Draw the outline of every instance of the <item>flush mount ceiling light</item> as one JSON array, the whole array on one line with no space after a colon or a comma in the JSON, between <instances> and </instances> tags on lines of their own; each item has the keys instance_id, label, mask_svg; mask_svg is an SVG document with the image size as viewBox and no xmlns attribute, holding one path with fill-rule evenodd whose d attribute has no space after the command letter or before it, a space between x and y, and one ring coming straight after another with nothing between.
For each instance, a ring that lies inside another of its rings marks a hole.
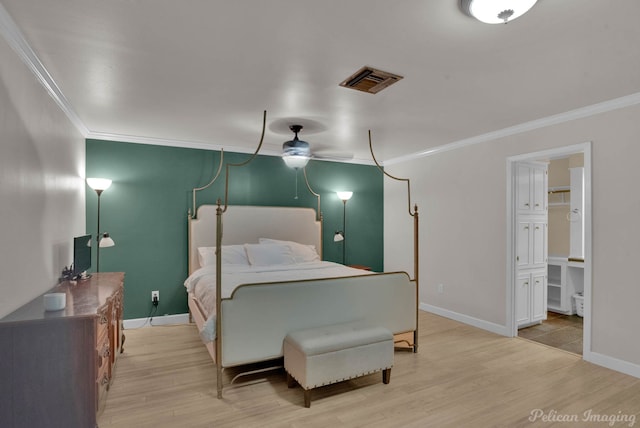
<instances>
[{"instance_id":1,"label":"flush mount ceiling light","mask_svg":"<svg viewBox=\"0 0 640 428\"><path fill-rule=\"evenodd\" d=\"M460 8L466 14L477 19L482 22L490 24L498 24L510 22L524 14L534 6L537 0L460 0Z\"/></svg>"}]
</instances>

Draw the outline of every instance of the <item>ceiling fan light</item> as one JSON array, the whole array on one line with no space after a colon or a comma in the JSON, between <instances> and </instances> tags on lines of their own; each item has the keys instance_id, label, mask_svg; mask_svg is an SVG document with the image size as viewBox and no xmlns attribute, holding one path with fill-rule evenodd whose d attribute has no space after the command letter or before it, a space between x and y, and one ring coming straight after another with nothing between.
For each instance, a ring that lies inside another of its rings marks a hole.
<instances>
[{"instance_id":1,"label":"ceiling fan light","mask_svg":"<svg viewBox=\"0 0 640 428\"><path fill-rule=\"evenodd\" d=\"M521 16L534 6L537 0L460 0L460 7L464 13L475 18L484 23L491 24L500 24L509 22Z\"/></svg>"},{"instance_id":2,"label":"ceiling fan light","mask_svg":"<svg viewBox=\"0 0 640 428\"><path fill-rule=\"evenodd\" d=\"M288 155L284 154L282 158L286 165L290 168L296 169L303 168L306 166L310 158L309 156L299 155Z\"/></svg>"}]
</instances>

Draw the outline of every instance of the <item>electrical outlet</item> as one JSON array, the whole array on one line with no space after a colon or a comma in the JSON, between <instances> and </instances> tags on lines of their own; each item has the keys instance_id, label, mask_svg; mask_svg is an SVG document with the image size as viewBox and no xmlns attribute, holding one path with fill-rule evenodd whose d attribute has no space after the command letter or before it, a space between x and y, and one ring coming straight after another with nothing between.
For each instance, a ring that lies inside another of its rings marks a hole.
<instances>
[{"instance_id":1,"label":"electrical outlet","mask_svg":"<svg viewBox=\"0 0 640 428\"><path fill-rule=\"evenodd\" d=\"M437 286L437 291L440 295L441 294L444 292L444 284L440 283Z\"/></svg>"},{"instance_id":2,"label":"electrical outlet","mask_svg":"<svg viewBox=\"0 0 640 428\"><path fill-rule=\"evenodd\" d=\"M154 305L157 306L159 302L159 291L156 290L151 292L151 300Z\"/></svg>"}]
</instances>

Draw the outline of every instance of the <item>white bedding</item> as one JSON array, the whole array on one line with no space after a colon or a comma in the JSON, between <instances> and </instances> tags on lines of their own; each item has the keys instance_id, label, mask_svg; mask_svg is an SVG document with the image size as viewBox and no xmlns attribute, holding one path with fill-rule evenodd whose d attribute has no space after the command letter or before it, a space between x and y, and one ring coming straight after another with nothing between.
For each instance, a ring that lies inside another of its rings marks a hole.
<instances>
[{"instance_id":1,"label":"white bedding","mask_svg":"<svg viewBox=\"0 0 640 428\"><path fill-rule=\"evenodd\" d=\"M222 265L222 298L231 298L233 292L239 285L246 284L288 281L292 280L313 279L352 276L371 274L372 272L362 270L327 261L309 262L283 265L261 266L239 265ZM207 317L207 321L200 332L200 336L205 343L215 340L216 269L214 264L200 268L187 278L184 284L188 292L192 292L199 301Z\"/></svg>"}]
</instances>

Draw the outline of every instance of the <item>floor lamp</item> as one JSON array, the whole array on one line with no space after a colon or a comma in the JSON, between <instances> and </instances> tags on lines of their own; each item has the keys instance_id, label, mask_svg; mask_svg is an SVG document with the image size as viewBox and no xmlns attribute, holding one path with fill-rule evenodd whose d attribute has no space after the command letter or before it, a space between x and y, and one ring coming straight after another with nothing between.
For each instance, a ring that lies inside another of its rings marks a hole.
<instances>
[{"instance_id":1,"label":"floor lamp","mask_svg":"<svg viewBox=\"0 0 640 428\"><path fill-rule=\"evenodd\" d=\"M99 272L100 250L101 247L110 247L116 245L108 233L100 233L100 205L101 195L103 191L109 188L113 180L101 178L87 178L87 184L96 192L98 197L97 214L97 228L96 241L97 245L96 252L96 272Z\"/></svg>"},{"instance_id":2,"label":"floor lamp","mask_svg":"<svg viewBox=\"0 0 640 428\"><path fill-rule=\"evenodd\" d=\"M348 200L353 196L353 192L349 191L338 191L337 194L339 199L341 199L343 203L343 227L341 231L337 231L334 236L334 242L343 242L343 248L342 261L346 266L346 204Z\"/></svg>"}]
</instances>

